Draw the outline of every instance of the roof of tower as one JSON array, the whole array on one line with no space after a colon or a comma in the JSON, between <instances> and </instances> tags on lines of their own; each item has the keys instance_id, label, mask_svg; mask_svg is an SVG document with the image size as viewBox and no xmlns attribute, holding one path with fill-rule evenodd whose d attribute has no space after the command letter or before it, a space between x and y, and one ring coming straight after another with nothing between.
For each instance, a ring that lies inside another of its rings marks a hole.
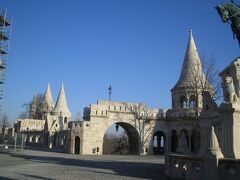
<instances>
[{"instance_id":1,"label":"roof of tower","mask_svg":"<svg viewBox=\"0 0 240 180\"><path fill-rule=\"evenodd\" d=\"M63 84L62 84L58 97L56 104L52 112L54 114L61 114L71 116L71 112L69 111L65 95L64 87Z\"/></svg>"},{"instance_id":2,"label":"roof of tower","mask_svg":"<svg viewBox=\"0 0 240 180\"><path fill-rule=\"evenodd\" d=\"M47 104L48 107L51 111L53 109L54 105L54 104L51 91L50 85L48 82L48 85L44 95L44 99Z\"/></svg>"},{"instance_id":3,"label":"roof of tower","mask_svg":"<svg viewBox=\"0 0 240 180\"><path fill-rule=\"evenodd\" d=\"M202 68L198 53L193 37L192 32L192 30L190 30L188 42L186 51L182 68L179 80L173 88L174 89L180 87L184 87L189 86L189 82L194 78L194 72L201 71L200 73L202 73Z\"/></svg>"}]
</instances>

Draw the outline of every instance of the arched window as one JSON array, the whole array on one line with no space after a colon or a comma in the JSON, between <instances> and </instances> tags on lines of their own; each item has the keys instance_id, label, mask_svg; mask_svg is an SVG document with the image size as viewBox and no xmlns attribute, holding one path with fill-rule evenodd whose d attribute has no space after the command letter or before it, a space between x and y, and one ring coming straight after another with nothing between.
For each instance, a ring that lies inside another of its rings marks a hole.
<instances>
[{"instance_id":1,"label":"arched window","mask_svg":"<svg viewBox=\"0 0 240 180\"><path fill-rule=\"evenodd\" d=\"M74 154L80 154L80 138L81 137L77 136L75 138L75 143Z\"/></svg>"},{"instance_id":2,"label":"arched window","mask_svg":"<svg viewBox=\"0 0 240 180\"><path fill-rule=\"evenodd\" d=\"M175 130L171 130L171 152L176 152L178 145L178 140L177 131Z\"/></svg>"},{"instance_id":3,"label":"arched window","mask_svg":"<svg viewBox=\"0 0 240 180\"><path fill-rule=\"evenodd\" d=\"M185 96L181 96L180 99L180 107L184 109L188 108L187 107L186 98Z\"/></svg>"},{"instance_id":4,"label":"arched window","mask_svg":"<svg viewBox=\"0 0 240 180\"><path fill-rule=\"evenodd\" d=\"M64 122L66 125L67 121L67 117L64 118Z\"/></svg>"},{"instance_id":5,"label":"arched window","mask_svg":"<svg viewBox=\"0 0 240 180\"><path fill-rule=\"evenodd\" d=\"M191 96L190 99L189 103L189 107L193 109L194 108L196 107L196 103L195 96Z\"/></svg>"},{"instance_id":6,"label":"arched window","mask_svg":"<svg viewBox=\"0 0 240 180\"><path fill-rule=\"evenodd\" d=\"M182 129L180 132L180 138L181 140L180 140L182 144L183 145L188 147L189 145L189 134L187 130L186 129ZM181 138L182 136L182 139Z\"/></svg>"}]
</instances>

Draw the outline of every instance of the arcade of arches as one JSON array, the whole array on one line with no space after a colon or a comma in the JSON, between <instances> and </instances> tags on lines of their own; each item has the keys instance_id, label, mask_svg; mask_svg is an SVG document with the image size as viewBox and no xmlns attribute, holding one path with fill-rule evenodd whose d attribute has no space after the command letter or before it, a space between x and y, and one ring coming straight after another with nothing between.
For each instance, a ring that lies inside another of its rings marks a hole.
<instances>
[{"instance_id":1,"label":"arcade of arches","mask_svg":"<svg viewBox=\"0 0 240 180\"><path fill-rule=\"evenodd\" d=\"M149 113L151 119L144 125L144 135L141 131L140 124L136 119L136 114L131 109L125 108L126 103L107 101L98 101L98 104L92 104L89 109L86 110L86 116L90 119L80 122L71 122L70 126L71 128L71 133L70 137L71 139L68 152L72 153L79 152L79 154L111 154L111 152L105 152L106 142L106 133L109 127L113 126L113 131L116 131L116 126L120 127L125 131L126 137L123 138L127 143L127 149L125 153L130 154L163 154L168 151L175 152L179 152L183 153L188 152L197 153L200 145L200 134L198 130L192 130L192 123L183 129L179 129L176 125L170 123L176 123L172 120L167 118L160 118L157 116L164 117L164 113L157 115L159 113L159 109L155 110L155 114ZM76 149L75 142L77 146L80 144L80 149ZM80 138L75 139L76 135ZM96 113L100 111L104 113ZM172 128L176 126L176 129Z\"/></svg>"}]
</instances>

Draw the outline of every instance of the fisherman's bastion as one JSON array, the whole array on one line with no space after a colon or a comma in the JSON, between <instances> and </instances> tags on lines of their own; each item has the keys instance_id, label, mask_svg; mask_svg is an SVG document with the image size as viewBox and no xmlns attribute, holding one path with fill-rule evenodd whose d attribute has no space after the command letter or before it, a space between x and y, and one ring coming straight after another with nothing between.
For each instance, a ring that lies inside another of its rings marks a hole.
<instances>
[{"instance_id":1,"label":"fisherman's bastion","mask_svg":"<svg viewBox=\"0 0 240 180\"><path fill-rule=\"evenodd\" d=\"M15 126L18 133L26 134L25 139L26 143L32 145L37 145L41 147L50 149L61 150L66 153L85 155L103 155L104 134L109 127L113 125L122 127L126 132L128 137L129 145L128 154L135 154L143 155L154 154L165 154L165 172L168 176L177 178L186 177L186 179L219 179L222 177L228 177L228 179L238 179L240 175L240 143L239 139L240 133L240 59L236 58L220 74L223 84L222 84L224 99L218 106L212 98L212 90L210 85L205 91L201 92L200 84L197 83L195 89L191 88L191 83L197 74L206 84L208 83L203 72L200 60L193 36L191 31L190 31L181 73L176 83L171 90L172 100L172 109L158 109L148 108L146 104L142 103L117 102L109 100L99 100L94 104L84 107L83 121L71 121L71 112L68 107L67 100L63 84L60 90L56 103L53 102L50 85L48 85L44 96L44 100L46 105L44 114L41 119L34 119L30 117L36 109L36 105L34 99L32 100L29 119L19 119Z\"/></svg>"}]
</instances>

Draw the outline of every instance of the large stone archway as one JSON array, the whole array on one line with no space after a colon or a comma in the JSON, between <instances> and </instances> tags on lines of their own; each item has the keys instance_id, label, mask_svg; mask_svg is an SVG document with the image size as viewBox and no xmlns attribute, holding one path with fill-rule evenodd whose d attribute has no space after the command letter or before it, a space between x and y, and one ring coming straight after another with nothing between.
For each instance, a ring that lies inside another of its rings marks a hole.
<instances>
[{"instance_id":1,"label":"large stone archway","mask_svg":"<svg viewBox=\"0 0 240 180\"><path fill-rule=\"evenodd\" d=\"M109 127L107 129L111 127L120 127L125 131L127 138L120 137L123 139L117 142L120 144L125 145L124 150L126 150L128 151L123 153L130 154L139 154L139 149L140 145L139 138L139 134L136 128L130 124L125 122L118 122L114 124L113 124ZM104 134L103 141L103 150L104 152L104 146L106 151L107 145L106 143L105 145L105 135ZM114 150L114 146L112 147L112 150ZM105 134L107 132L103 133ZM127 144L127 148L126 146ZM122 149L121 147L120 149Z\"/></svg>"},{"instance_id":2,"label":"large stone archway","mask_svg":"<svg viewBox=\"0 0 240 180\"><path fill-rule=\"evenodd\" d=\"M126 131L129 141L129 154L152 154L151 146L152 144L152 137L153 133L157 130L161 121L157 120L159 116L162 111L158 109L151 109L146 107L146 105L139 103L116 102L108 101L98 101L97 104L92 104L84 109L84 120L81 129L82 133L81 142L82 142L81 151L82 154L94 154L98 155L103 154L104 135L108 128L114 124L117 124L122 127ZM141 120L137 119L139 116L148 117L146 121ZM142 128L141 123L144 123L144 128ZM138 107L142 107L142 109L136 109Z\"/></svg>"}]
</instances>

